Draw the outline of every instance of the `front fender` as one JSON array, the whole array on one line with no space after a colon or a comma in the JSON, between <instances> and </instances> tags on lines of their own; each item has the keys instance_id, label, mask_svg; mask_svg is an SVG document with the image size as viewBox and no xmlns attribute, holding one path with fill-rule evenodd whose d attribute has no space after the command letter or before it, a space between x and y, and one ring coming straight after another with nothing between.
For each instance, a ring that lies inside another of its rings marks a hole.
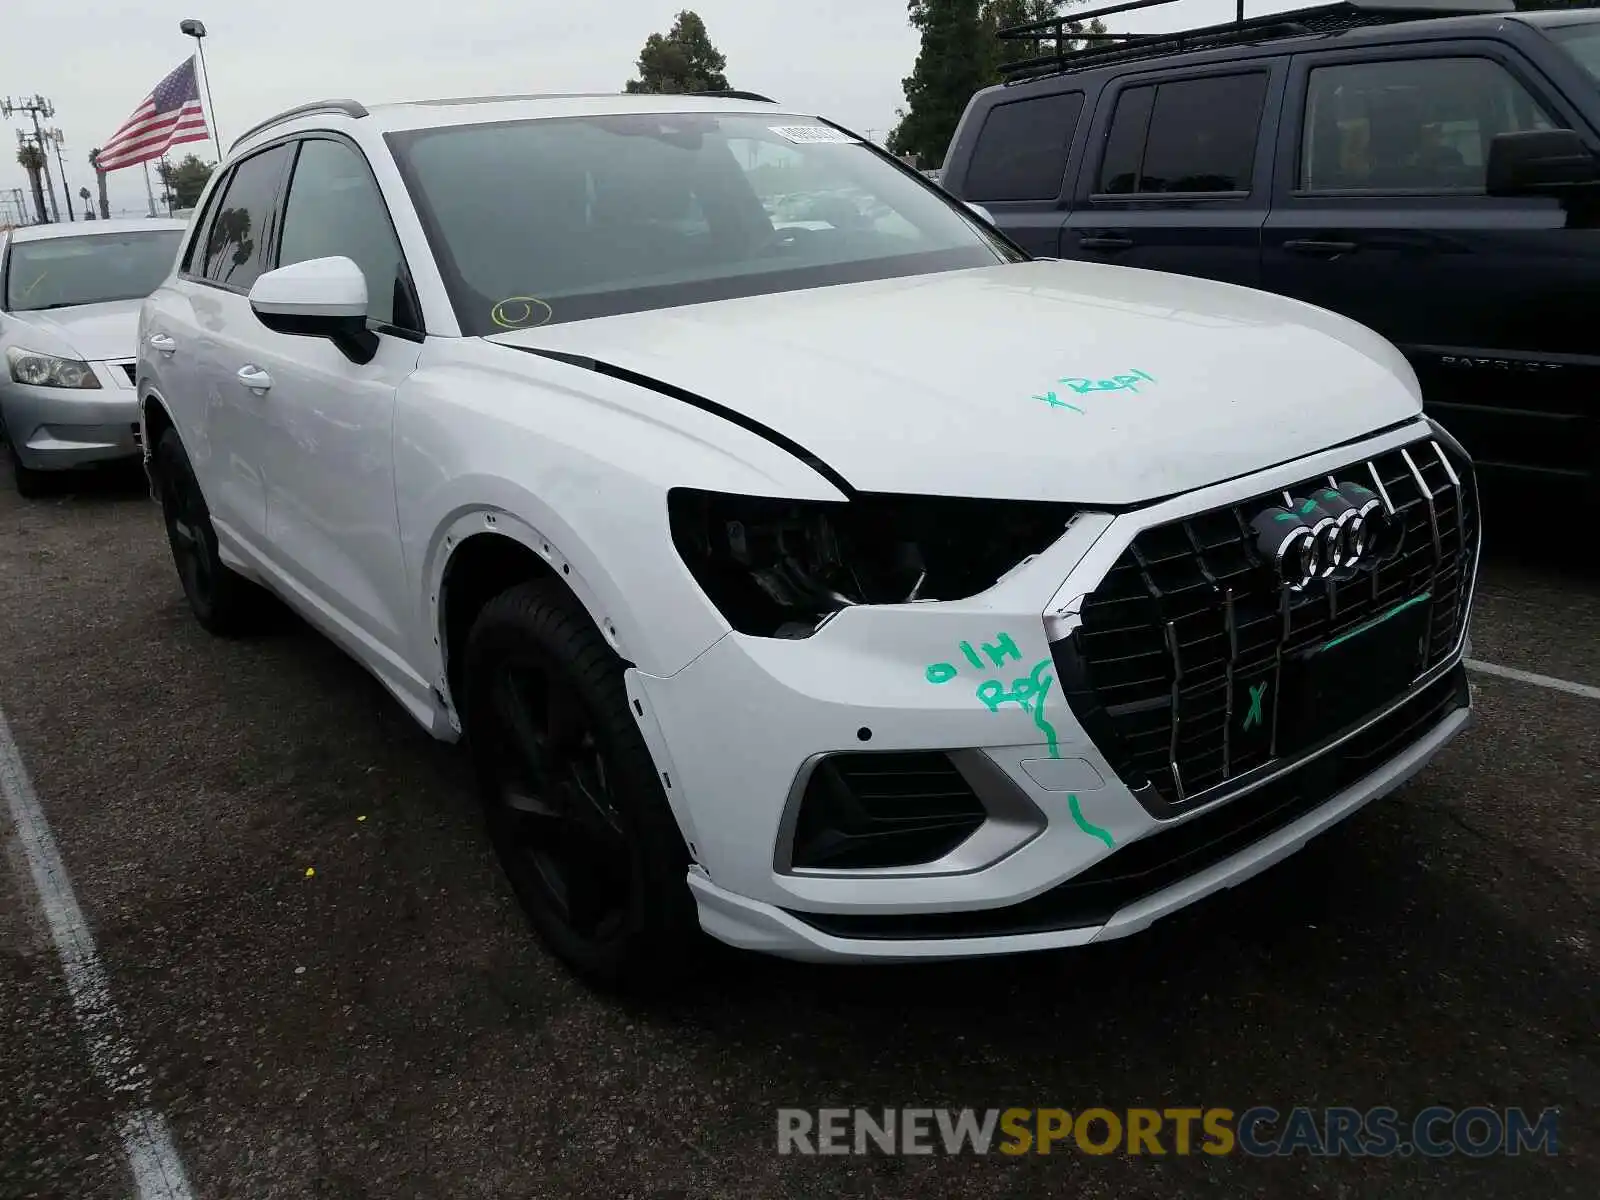
<instances>
[{"instance_id":1,"label":"front fender","mask_svg":"<svg viewBox=\"0 0 1600 1200\"><path fill-rule=\"evenodd\" d=\"M551 564L620 655L649 675L673 675L728 631L728 625L699 588L672 546L666 505L669 488L687 485L747 494L839 500L840 492L798 459L747 430L677 400L577 368L473 339L442 339L428 343L417 371L400 389L396 411L395 454L399 528L409 576L418 582L417 658L437 683L444 675L439 586L452 548L467 536L491 530L519 541Z\"/></svg>"}]
</instances>

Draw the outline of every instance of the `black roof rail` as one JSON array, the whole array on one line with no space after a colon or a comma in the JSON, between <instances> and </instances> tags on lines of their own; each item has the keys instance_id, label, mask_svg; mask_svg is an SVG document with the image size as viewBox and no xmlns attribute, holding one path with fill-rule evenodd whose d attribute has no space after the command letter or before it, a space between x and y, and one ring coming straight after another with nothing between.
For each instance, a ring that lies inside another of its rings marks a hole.
<instances>
[{"instance_id":1,"label":"black roof rail","mask_svg":"<svg viewBox=\"0 0 1600 1200\"><path fill-rule=\"evenodd\" d=\"M254 135L274 125L302 116L324 112L337 112L355 118L363 118L369 115L368 110L360 102L350 99L330 99L302 104L279 113L249 128L230 145L229 154L243 142Z\"/></svg>"},{"instance_id":2,"label":"black roof rail","mask_svg":"<svg viewBox=\"0 0 1600 1200\"><path fill-rule=\"evenodd\" d=\"M708 96L721 98L740 99L775 104L776 101L767 96L749 91L727 89L686 94Z\"/></svg>"},{"instance_id":3,"label":"black roof rail","mask_svg":"<svg viewBox=\"0 0 1600 1200\"><path fill-rule=\"evenodd\" d=\"M1037 51L1045 41L1055 42L1057 49L1003 65L1000 69L1009 84L1078 67L1298 36L1309 36L1359 27L1444 17L1515 12L1516 0L1344 0L1306 8L1246 18L1244 0L1239 0L1235 20L1178 32L1158 34L1118 33L1093 34L1080 30L1094 19L1175 3L1179 0L1124 0L1101 8L1064 13L1059 17L1003 28L995 34L1000 40L1032 41ZM1092 43L1080 49L1060 51L1059 45L1075 40Z\"/></svg>"}]
</instances>

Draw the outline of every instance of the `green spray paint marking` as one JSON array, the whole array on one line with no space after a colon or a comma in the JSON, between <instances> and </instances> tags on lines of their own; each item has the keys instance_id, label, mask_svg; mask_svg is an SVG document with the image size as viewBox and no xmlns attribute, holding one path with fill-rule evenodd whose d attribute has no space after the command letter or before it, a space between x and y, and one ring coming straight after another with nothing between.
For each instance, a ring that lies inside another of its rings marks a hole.
<instances>
[{"instance_id":1,"label":"green spray paint marking","mask_svg":"<svg viewBox=\"0 0 1600 1200\"><path fill-rule=\"evenodd\" d=\"M1114 839L1108 831L1087 821L1082 812L1077 795L1070 792L1068 798L1070 813L1079 829L1086 833L1103 841L1107 847L1114 848Z\"/></svg>"},{"instance_id":2,"label":"green spray paint marking","mask_svg":"<svg viewBox=\"0 0 1600 1200\"><path fill-rule=\"evenodd\" d=\"M1056 391L1047 391L1046 395L1033 395L1034 399L1041 401L1054 408L1066 408L1083 415L1085 410L1073 404L1059 399Z\"/></svg>"},{"instance_id":3,"label":"green spray paint marking","mask_svg":"<svg viewBox=\"0 0 1600 1200\"><path fill-rule=\"evenodd\" d=\"M1039 687L1032 709L1034 723L1046 737L1050 757L1055 760L1060 757L1056 732L1045 716L1045 700L1054 677L1046 676L1040 679L1039 672L1049 664L1049 660L1044 660L1036 666L1030 676Z\"/></svg>"},{"instance_id":4,"label":"green spray paint marking","mask_svg":"<svg viewBox=\"0 0 1600 1200\"><path fill-rule=\"evenodd\" d=\"M1013 703L1031 715L1033 722L1046 741L1050 758L1059 760L1061 756L1057 731L1048 719L1045 710L1046 700L1055 680L1051 674L1052 660L1047 658L1038 662L1027 675L1013 680L1009 687L1000 679L986 679L977 685L975 696L991 712L998 712L1003 705ZM982 650L997 668L1010 659L1021 660L1020 650L1011 634L1000 633L994 643L980 643ZM1069 807L1073 820L1080 830L1114 848L1114 839L1108 831L1086 821L1076 794L1069 794ZM951 682L960 672L953 663L935 663L925 667L925 677L929 683L937 685ZM963 641L958 646L967 662L982 667L982 661L970 642Z\"/></svg>"},{"instance_id":5,"label":"green spray paint marking","mask_svg":"<svg viewBox=\"0 0 1600 1200\"><path fill-rule=\"evenodd\" d=\"M1405 610L1430 599L1430 594L1426 592L1398 604L1376 617L1323 644L1316 652L1320 653L1340 644L1365 632Z\"/></svg>"},{"instance_id":6,"label":"green spray paint marking","mask_svg":"<svg viewBox=\"0 0 1600 1200\"><path fill-rule=\"evenodd\" d=\"M1268 683L1264 681L1249 688L1250 700L1250 706L1242 726L1246 730L1263 723L1262 703L1268 688Z\"/></svg>"},{"instance_id":7,"label":"green spray paint marking","mask_svg":"<svg viewBox=\"0 0 1600 1200\"><path fill-rule=\"evenodd\" d=\"M981 643L981 648L996 667L1002 666L1008 659L1021 661L1021 652L1011 634L1001 632L994 643ZM930 684L943 684L955 679L960 672L957 666L949 662L929 664L925 670L925 677ZM988 669L971 642L961 641L958 647L966 661L974 668L980 670Z\"/></svg>"}]
</instances>

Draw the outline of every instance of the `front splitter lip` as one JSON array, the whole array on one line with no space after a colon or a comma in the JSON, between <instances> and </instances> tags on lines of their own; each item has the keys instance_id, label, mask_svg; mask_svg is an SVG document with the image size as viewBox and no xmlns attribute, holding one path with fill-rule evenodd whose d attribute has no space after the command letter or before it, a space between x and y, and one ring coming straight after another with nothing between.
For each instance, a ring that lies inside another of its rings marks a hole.
<instances>
[{"instance_id":1,"label":"front splitter lip","mask_svg":"<svg viewBox=\"0 0 1600 1200\"><path fill-rule=\"evenodd\" d=\"M795 960L819 962L923 962L994 956L1070 947L1117 939L1141 932L1156 921L1217 892L1236 886L1295 853L1311 839L1409 780L1471 721L1471 708L1457 709L1399 755L1309 813L1229 857L1169 887L1122 908L1103 925L1000 936L920 939L850 939L827 934L781 908L744 897L717 886L702 869L692 868L687 878L706 934L730 945Z\"/></svg>"}]
</instances>

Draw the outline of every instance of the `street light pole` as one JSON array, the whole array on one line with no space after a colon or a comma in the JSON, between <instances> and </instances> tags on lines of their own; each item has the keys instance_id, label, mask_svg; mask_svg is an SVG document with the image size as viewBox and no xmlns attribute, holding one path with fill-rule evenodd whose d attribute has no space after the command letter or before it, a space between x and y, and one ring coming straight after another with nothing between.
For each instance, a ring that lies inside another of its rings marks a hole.
<instances>
[{"instance_id":1,"label":"street light pole","mask_svg":"<svg viewBox=\"0 0 1600 1200\"><path fill-rule=\"evenodd\" d=\"M224 156L220 133L215 119L214 106L209 86L209 70L206 64L203 49L203 41L207 34L204 23L197 19L184 19L180 24L180 32L195 39L212 138L217 149L218 161Z\"/></svg>"}]
</instances>

